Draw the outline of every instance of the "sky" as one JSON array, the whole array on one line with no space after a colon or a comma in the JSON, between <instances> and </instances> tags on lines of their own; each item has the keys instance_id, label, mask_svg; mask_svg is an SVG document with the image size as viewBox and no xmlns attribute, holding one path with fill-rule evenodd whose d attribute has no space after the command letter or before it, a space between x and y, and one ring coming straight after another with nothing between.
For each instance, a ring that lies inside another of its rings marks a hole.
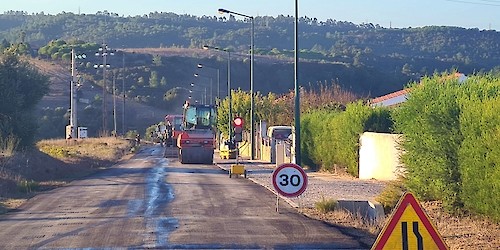
<instances>
[{"instance_id":1,"label":"sky","mask_svg":"<svg viewBox=\"0 0 500 250\"><path fill-rule=\"evenodd\" d=\"M327 19L352 22L356 24L367 23L379 24L383 27L403 28L435 25L440 26L454 26L467 28L490 29L500 31L500 0L362 0L297 0L299 4L299 16L305 16L323 21ZM47 14L55 14L65 12L92 14L105 10L125 16L131 16L147 14L151 12L172 12L178 14L188 14L198 16L214 16L219 15L217 10L221 8L251 16L276 16L281 14L294 16L295 11L295 0L157 0L141 0L137 1L125 0L1 0L0 13L11 10L25 11L29 14L43 12Z\"/></svg>"}]
</instances>

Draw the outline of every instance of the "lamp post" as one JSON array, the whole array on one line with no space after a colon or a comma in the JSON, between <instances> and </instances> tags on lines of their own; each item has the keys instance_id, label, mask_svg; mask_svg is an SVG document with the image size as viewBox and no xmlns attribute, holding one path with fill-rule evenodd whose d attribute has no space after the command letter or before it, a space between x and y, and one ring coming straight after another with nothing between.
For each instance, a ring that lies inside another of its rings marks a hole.
<instances>
[{"instance_id":1,"label":"lamp post","mask_svg":"<svg viewBox=\"0 0 500 250\"><path fill-rule=\"evenodd\" d=\"M99 69L97 68L102 68L103 72L103 92L102 103L103 101L102 108L102 130L103 134L106 134L107 130L107 116L106 95L107 91L106 86L106 69L111 67L110 66L107 62L107 56L110 55L114 55L114 50L112 50L105 44L103 44L99 49L99 51L94 55L98 56L102 56L103 60L103 63L101 64L94 65L94 68Z\"/></svg>"},{"instance_id":2,"label":"lamp post","mask_svg":"<svg viewBox=\"0 0 500 250\"><path fill-rule=\"evenodd\" d=\"M122 50L122 67L121 71L122 83L122 122L122 136L125 137L125 101L126 97L125 82L125 52L126 51Z\"/></svg>"},{"instance_id":3,"label":"lamp post","mask_svg":"<svg viewBox=\"0 0 500 250\"><path fill-rule=\"evenodd\" d=\"M217 99L220 100L220 70L217 68L215 68L203 65L204 64L199 64L198 63L197 68L203 69L201 68L206 68L216 70L217 74Z\"/></svg>"},{"instance_id":4,"label":"lamp post","mask_svg":"<svg viewBox=\"0 0 500 250\"><path fill-rule=\"evenodd\" d=\"M195 103L198 103L199 102L197 98L197 97L194 96L194 95L196 91L197 92L199 96L199 93L203 91L201 90L197 90L195 91L194 88L196 84L194 83L190 83L190 87L189 89L185 88L180 88L186 90L187 90L189 94L188 96L188 100L195 99Z\"/></svg>"},{"instance_id":5,"label":"lamp post","mask_svg":"<svg viewBox=\"0 0 500 250\"><path fill-rule=\"evenodd\" d=\"M227 139L231 140L232 136L232 109L231 88L231 73L230 58L231 52L227 49L223 49L216 47L205 45L202 47L206 50L211 49L219 51L226 52L228 56L227 59L227 78L228 98L229 103L228 120L228 132L229 138Z\"/></svg>"},{"instance_id":6,"label":"lamp post","mask_svg":"<svg viewBox=\"0 0 500 250\"><path fill-rule=\"evenodd\" d=\"M113 71L113 92L112 90L113 98L113 122L114 126L113 135L115 137L117 137L117 120L116 103L116 71Z\"/></svg>"},{"instance_id":7,"label":"lamp post","mask_svg":"<svg viewBox=\"0 0 500 250\"><path fill-rule=\"evenodd\" d=\"M295 163L301 165L300 134L300 95L298 79L298 59L299 55L298 46L298 0L295 0L295 8L294 37L294 80L295 108L294 107L295 113L295 143L294 141L295 149Z\"/></svg>"},{"instance_id":8,"label":"lamp post","mask_svg":"<svg viewBox=\"0 0 500 250\"><path fill-rule=\"evenodd\" d=\"M76 70L76 65L75 60L78 59L85 59L87 55L83 54L77 55L75 52L74 47L71 51L71 75L70 96L70 124L71 130L70 132L71 138L77 138L78 134L77 133L78 126L77 121L77 98L75 85L77 81L75 80L76 78L75 72Z\"/></svg>"},{"instance_id":9,"label":"lamp post","mask_svg":"<svg viewBox=\"0 0 500 250\"><path fill-rule=\"evenodd\" d=\"M194 76L198 78L201 77L208 78L210 81L210 99L209 104L213 104L213 79L210 77L209 77L195 73ZM206 104L206 93L205 96L205 103L203 104Z\"/></svg>"},{"instance_id":10,"label":"lamp post","mask_svg":"<svg viewBox=\"0 0 500 250\"><path fill-rule=\"evenodd\" d=\"M255 130L254 125L255 127L254 120L254 64L254 17L220 8L219 10L218 8L219 13L224 14L224 13L237 15L242 17L249 18L251 21L251 46L250 51L251 49L250 71L250 93L251 97L250 102L251 100L250 109L250 126L251 134L250 138L251 152L251 158L253 161L254 157L254 151L255 147L254 142L254 136Z\"/></svg>"}]
</instances>

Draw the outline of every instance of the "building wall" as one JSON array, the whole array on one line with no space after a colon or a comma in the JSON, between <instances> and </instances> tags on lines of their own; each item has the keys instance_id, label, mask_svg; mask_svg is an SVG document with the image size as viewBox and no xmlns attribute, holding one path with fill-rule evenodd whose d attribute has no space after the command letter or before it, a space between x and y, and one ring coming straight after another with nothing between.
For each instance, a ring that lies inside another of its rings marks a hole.
<instances>
[{"instance_id":1,"label":"building wall","mask_svg":"<svg viewBox=\"0 0 500 250\"><path fill-rule=\"evenodd\" d=\"M396 180L399 171L398 166L400 166L399 156L401 152L398 148L398 140L401 135L395 134L366 132L360 137L359 162L359 179L366 179L389 180Z\"/></svg>"}]
</instances>

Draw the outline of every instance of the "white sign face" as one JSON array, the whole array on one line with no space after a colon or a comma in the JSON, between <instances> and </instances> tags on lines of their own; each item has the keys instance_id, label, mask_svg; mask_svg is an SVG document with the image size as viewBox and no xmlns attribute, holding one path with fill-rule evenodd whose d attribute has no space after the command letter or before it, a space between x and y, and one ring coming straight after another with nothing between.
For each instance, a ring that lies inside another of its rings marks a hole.
<instances>
[{"instance_id":1,"label":"white sign face","mask_svg":"<svg viewBox=\"0 0 500 250\"><path fill-rule=\"evenodd\" d=\"M291 163L284 163L274 170L272 179L275 190L280 194L286 197L296 197L303 193L307 186L307 175L303 169L299 166L295 164Z\"/></svg>"}]
</instances>

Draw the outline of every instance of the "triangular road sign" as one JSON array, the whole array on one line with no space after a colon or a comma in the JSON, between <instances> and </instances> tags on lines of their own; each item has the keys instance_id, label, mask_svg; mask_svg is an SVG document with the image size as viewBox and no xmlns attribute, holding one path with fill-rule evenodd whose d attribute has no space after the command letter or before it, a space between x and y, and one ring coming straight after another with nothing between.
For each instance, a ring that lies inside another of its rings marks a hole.
<instances>
[{"instance_id":1,"label":"triangular road sign","mask_svg":"<svg viewBox=\"0 0 500 250\"><path fill-rule=\"evenodd\" d=\"M442 239L441 237L412 193L406 192L399 201L389 221L378 236L376 241L372 247L372 250L387 249L395 250L399 249L406 250L411 250L415 249L419 250L438 249L449 249Z\"/></svg>"}]
</instances>

